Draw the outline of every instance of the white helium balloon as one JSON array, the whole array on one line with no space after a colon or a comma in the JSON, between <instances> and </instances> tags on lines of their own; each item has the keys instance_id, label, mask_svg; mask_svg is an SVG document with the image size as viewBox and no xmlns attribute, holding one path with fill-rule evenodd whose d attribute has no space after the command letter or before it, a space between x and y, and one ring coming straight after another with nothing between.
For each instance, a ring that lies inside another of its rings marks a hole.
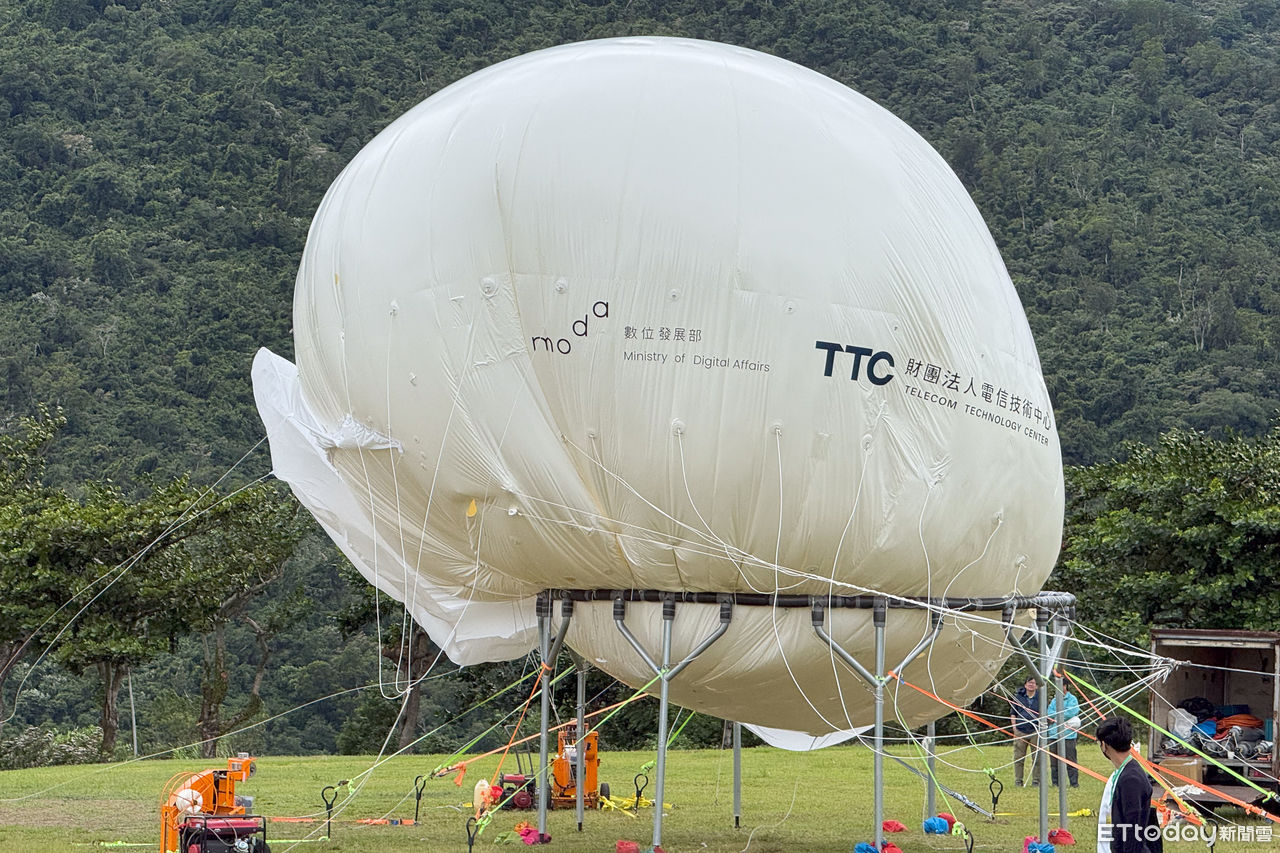
<instances>
[{"instance_id":1,"label":"white helium balloon","mask_svg":"<svg viewBox=\"0 0 1280 853\"><path fill-rule=\"evenodd\" d=\"M312 225L294 293L297 368L264 352L255 365L255 388L277 468L366 577L407 606L456 661L519 656L535 642L532 596L546 588L971 597L1037 593L1054 563L1061 538L1063 491L1059 443L1034 343L1014 289L982 217L944 160L900 119L841 84L776 57L714 43L638 37L568 45L503 62L440 91L393 123L358 154L329 189ZM671 683L673 702L727 718L822 736L869 722L870 693L814 635L808 610L737 607L728 634ZM903 675L949 701L967 701L983 690L1007 654L998 627L949 618L937 644ZM609 602L576 606L568 642L589 660L634 686L653 675L615 628ZM720 624L715 604L680 604L674 625L677 660ZM869 665L872 633L869 610L829 613L827 630ZM926 614L894 609L888 617L890 667L929 630ZM904 689L893 696L897 716L913 726L948 710L929 697ZM631 604L627 624L655 655L660 638L659 604Z\"/></svg>"}]
</instances>

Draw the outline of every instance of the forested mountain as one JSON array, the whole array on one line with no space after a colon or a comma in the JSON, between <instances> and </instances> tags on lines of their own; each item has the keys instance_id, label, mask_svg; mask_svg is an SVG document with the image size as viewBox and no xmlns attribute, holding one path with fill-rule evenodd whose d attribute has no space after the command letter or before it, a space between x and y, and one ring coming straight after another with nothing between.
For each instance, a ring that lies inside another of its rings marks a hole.
<instances>
[{"instance_id":1,"label":"forested mountain","mask_svg":"<svg viewBox=\"0 0 1280 853\"><path fill-rule=\"evenodd\" d=\"M61 405L70 421L49 474L70 480L106 473L122 482L149 471L208 479L225 470L261 437L247 378L252 351L265 344L288 356L292 281L310 216L342 164L394 117L432 92L472 71L523 52L578 39L644 33L716 39L767 51L821 71L865 93L907 120L946 156L974 195L1005 256L1036 333L1069 462L1110 459L1122 439L1148 440L1172 425L1257 432L1274 419L1280 392L1280 120L1280 16L1277 2L783 2L296 2L46 0L6 4L0 24L0 216L0 414L29 412L39 401Z\"/></svg>"},{"instance_id":2,"label":"forested mountain","mask_svg":"<svg viewBox=\"0 0 1280 853\"><path fill-rule=\"evenodd\" d=\"M715 39L772 53L822 72L869 96L907 121L948 159L986 217L1026 308L1042 357L1067 462L1090 465L1123 454L1122 440L1150 441L1172 427L1260 434L1277 421L1280 381L1280 0L1084 0L1076 2L581 0L577 2L358 0L12 0L0 12L0 421L56 405L67 419L44 472L50 484L70 486L108 476L127 490L146 478L190 474L196 484L212 482L258 444L263 431L252 404L248 367L259 345L291 357L291 289L309 221L327 186L359 149L399 114L443 86L490 64L528 51L582 39L643 34ZM377 659L376 641L343 637L328 617L313 615L279 638L264 699L275 710L354 684L352 656ZM363 699L353 694L272 737L290 751L333 748ZM193 672L178 657L147 670L153 726L188 718ZM88 722L82 685L55 670L44 684L47 715L61 722ZM323 582L335 570L320 557L284 580L315 595L318 609L346 607L355 591ZM261 446L231 477L252 480L270 467ZM251 675L252 636L231 637L231 653ZM348 742L367 748L354 728Z\"/></svg>"}]
</instances>

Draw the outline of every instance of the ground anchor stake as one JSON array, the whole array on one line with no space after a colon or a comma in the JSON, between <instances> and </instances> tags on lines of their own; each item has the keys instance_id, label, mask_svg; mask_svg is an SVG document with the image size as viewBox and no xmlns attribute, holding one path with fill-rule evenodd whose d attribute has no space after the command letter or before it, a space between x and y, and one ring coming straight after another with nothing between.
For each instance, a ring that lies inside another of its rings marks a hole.
<instances>
[{"instance_id":1,"label":"ground anchor stake","mask_svg":"<svg viewBox=\"0 0 1280 853\"><path fill-rule=\"evenodd\" d=\"M419 821L419 817L420 803L428 776L420 775L414 779L415 793L415 807L414 818L415 826Z\"/></svg>"},{"instance_id":2,"label":"ground anchor stake","mask_svg":"<svg viewBox=\"0 0 1280 853\"><path fill-rule=\"evenodd\" d=\"M322 789L321 795L326 807L327 814L326 821L326 839L332 839L331 826L331 822L333 807L337 798L337 788L331 785Z\"/></svg>"}]
</instances>

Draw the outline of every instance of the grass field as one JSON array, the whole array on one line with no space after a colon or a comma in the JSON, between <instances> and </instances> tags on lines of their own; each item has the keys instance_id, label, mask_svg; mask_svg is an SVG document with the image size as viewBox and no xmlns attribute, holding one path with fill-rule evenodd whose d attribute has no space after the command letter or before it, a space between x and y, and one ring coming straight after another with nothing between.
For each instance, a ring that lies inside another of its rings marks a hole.
<instances>
[{"instance_id":1,"label":"grass field","mask_svg":"<svg viewBox=\"0 0 1280 853\"><path fill-rule=\"evenodd\" d=\"M836 747L805 755L758 747L743 752L743 810L741 828L733 828L731 752L710 750L673 752L669 756L663 846L668 853L705 853L801 851L852 851L857 842L872 840L872 753L860 747ZM323 815L322 787L363 775L363 783L334 820L332 840L315 840L324 827L314 822L271 822L269 830L273 852L467 851L465 824L474 781L494 771L496 758L475 763L459 788L449 779L428 780L422 796L420 822L413 826L363 825L359 818L412 818L414 778L438 765L437 757L411 756L388 760L370 774L373 757L261 758L257 775L236 790L255 798L254 811L273 817ZM176 773L224 765L217 761L144 761L122 766L76 766L0 773L0 851L7 853L51 853L109 845L121 851L158 849L158 800L166 782ZM940 797L938 809L952 812L973 830L977 850L1021 851L1023 838L1038 831L1035 788L1014 789L1010 770L1003 771L999 818L994 823ZM540 849L608 853L619 839L635 840L646 850L652 838L652 810L643 810L636 818L614 811L588 812L584 832L577 832L575 814L571 811L552 811L548 822L553 844ZM924 806L923 782L898 765L886 760L885 817L906 823L909 831L889 836L904 852L965 850L961 838L924 836L920 829ZM617 797L631 793L631 779L653 753L602 753L600 775ZM939 779L987 808L991 805L985 775L939 766ZM1006 749L968 749L946 756L952 763L974 770L1007 762ZM494 838L521 820L537 821L535 812L502 811L476 842L476 849L509 849L493 845ZM1079 789L1069 789L1069 809L1097 808L1102 783L1082 775ZM1096 825L1092 816L1068 819L1081 851L1094 850ZM1258 842L1218 843L1215 853L1259 853L1275 845ZM1176 842L1166 850L1204 850L1201 842ZM1100 771L1101 758L1082 748L1082 761ZM1057 789L1050 789L1051 827L1057 826ZM314 840L292 845L285 840L309 837ZM1251 825L1237 812L1228 817Z\"/></svg>"}]
</instances>

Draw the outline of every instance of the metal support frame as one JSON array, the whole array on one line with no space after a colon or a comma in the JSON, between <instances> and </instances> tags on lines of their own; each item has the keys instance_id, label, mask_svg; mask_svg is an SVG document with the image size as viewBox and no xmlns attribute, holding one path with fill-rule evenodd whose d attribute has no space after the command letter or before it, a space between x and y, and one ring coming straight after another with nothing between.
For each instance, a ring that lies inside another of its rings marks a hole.
<instances>
[{"instance_id":1,"label":"metal support frame","mask_svg":"<svg viewBox=\"0 0 1280 853\"><path fill-rule=\"evenodd\" d=\"M887 680L885 666L885 636L887 617L888 599L877 598L872 609L875 641L875 672L871 672L837 643L825 630L825 598L815 597L811 601L812 624L818 636L872 688L875 708L873 768L874 783L873 801L874 845L877 850L883 848L883 766L884 744L884 687ZM942 628L941 611L931 609L931 630L903 659L893 672L898 672L907 666L935 641Z\"/></svg>"},{"instance_id":2,"label":"metal support frame","mask_svg":"<svg viewBox=\"0 0 1280 853\"><path fill-rule=\"evenodd\" d=\"M742 811L741 804L741 784L742 780L741 765L741 723L735 721L732 725L733 753L733 772L734 776L733 787L733 801L734 829L740 828L740 820Z\"/></svg>"},{"instance_id":3,"label":"metal support frame","mask_svg":"<svg viewBox=\"0 0 1280 853\"><path fill-rule=\"evenodd\" d=\"M549 721L551 708L550 681L567 633L575 601L591 602L612 601L615 626L660 681L659 733L653 847L661 844L670 681L727 632L735 605L786 608L810 607L815 633L872 688L876 704L874 772L875 847L883 847L883 794L884 688L889 676L903 670L935 641L941 632L943 611L1003 612L1007 638L1042 682L1048 683L1043 673L1051 673L1067 641L1066 615L1074 609L1075 597L1068 593L1044 592L1031 596L1020 595L971 598L922 598L869 595L823 596L747 593L674 592L655 590L562 589L544 591L537 596L536 610L543 671L540 765L537 776L539 833L546 834L549 799ZM841 608L872 609L875 632L875 672L870 671L825 632L825 610ZM677 664L671 663L672 627L678 603L720 604L721 625ZM885 671L887 610L930 608L932 629L894 669ZM626 626L626 603L633 601L662 603L661 663L655 660ZM1039 666L1013 633L1013 617L1019 609L1036 608L1040 640ZM741 805L741 725L734 722L734 824L740 827ZM580 737L585 731L585 665L575 655L574 662L578 669L578 723ZM1041 841L1047 841L1047 761L1041 763ZM928 735L929 787L927 795L930 813L934 808L934 730L931 722ZM552 602L558 597L562 603L562 620L553 637L551 626ZM583 829L583 792L579 784L577 806L578 828ZM1050 644L1046 627L1050 611L1054 612L1054 642ZM1047 731L1039 733L1039 752L1047 755ZM1065 790L1059 792L1061 819L1066 827ZM584 778L582 749L578 751L578 779ZM1041 718L1047 715L1046 697L1041 693ZM1058 719L1060 734L1064 721Z\"/></svg>"},{"instance_id":4,"label":"metal support frame","mask_svg":"<svg viewBox=\"0 0 1280 853\"><path fill-rule=\"evenodd\" d=\"M926 758L926 764L928 776L926 783L926 816L931 817L937 815L936 804L936 786L935 782L936 776L935 750L936 744L936 721L929 721L925 740Z\"/></svg>"},{"instance_id":5,"label":"metal support frame","mask_svg":"<svg viewBox=\"0 0 1280 853\"><path fill-rule=\"evenodd\" d=\"M1004 614L1007 640L1013 645L1043 687L1039 692L1039 703L1037 727L1037 766L1039 781L1039 839L1041 843L1048 843L1048 794L1050 760L1058 760L1049 749L1047 715L1049 685L1055 681L1054 670L1061 658L1068 639L1069 623L1060 609L1041 606L1036 609L1036 629L1039 645L1039 664L1015 634L1014 615L1012 608L1007 607ZM1062 680L1057 678L1058 694L1056 713L1059 737L1058 755L1062 754L1061 741L1064 733ZM1066 785L1061 785L1059 792L1059 810L1062 827L1067 828ZM1065 781L1065 763L1059 760L1059 781ZM1052 641L1049 626L1051 618L1053 622Z\"/></svg>"},{"instance_id":6,"label":"metal support frame","mask_svg":"<svg viewBox=\"0 0 1280 853\"><path fill-rule=\"evenodd\" d=\"M1059 826L1064 829L1068 828L1067 792L1069 777L1065 756L1066 729L1065 722L1065 696L1064 679L1061 673L1061 668L1057 668L1058 673L1055 678L1055 725L1058 736L1055 743L1056 763L1056 772L1058 783L1058 798Z\"/></svg>"},{"instance_id":7,"label":"metal support frame","mask_svg":"<svg viewBox=\"0 0 1280 853\"><path fill-rule=\"evenodd\" d=\"M543 668L540 674L541 686L541 706L539 764L536 779L538 815L538 830L541 836L547 835L547 817L550 790L549 779L549 720L551 712L551 683L556 661L567 633L573 611L573 600L567 597L562 600L562 621L553 640L551 633L551 608L552 600L550 594L538 595L535 607L538 622L540 654Z\"/></svg>"},{"instance_id":8,"label":"metal support frame","mask_svg":"<svg viewBox=\"0 0 1280 853\"><path fill-rule=\"evenodd\" d=\"M654 849L660 846L664 803L670 682L694 660L725 634L732 619L733 601L730 595L719 596L717 600L720 606L720 625L682 660L672 667L671 658L672 632L676 609L677 598L676 594L662 594L662 612L661 665L654 660L625 624L627 598L620 594L613 598L613 617L618 630L658 678L660 684L659 727L657 749L653 842Z\"/></svg>"},{"instance_id":9,"label":"metal support frame","mask_svg":"<svg viewBox=\"0 0 1280 853\"><path fill-rule=\"evenodd\" d=\"M576 808L577 828L579 832L583 831L585 807L584 799L586 730L585 725L585 706L586 678L588 665L582 657L570 650L569 654L576 670L577 680L576 712L578 741L575 758L576 782Z\"/></svg>"}]
</instances>

